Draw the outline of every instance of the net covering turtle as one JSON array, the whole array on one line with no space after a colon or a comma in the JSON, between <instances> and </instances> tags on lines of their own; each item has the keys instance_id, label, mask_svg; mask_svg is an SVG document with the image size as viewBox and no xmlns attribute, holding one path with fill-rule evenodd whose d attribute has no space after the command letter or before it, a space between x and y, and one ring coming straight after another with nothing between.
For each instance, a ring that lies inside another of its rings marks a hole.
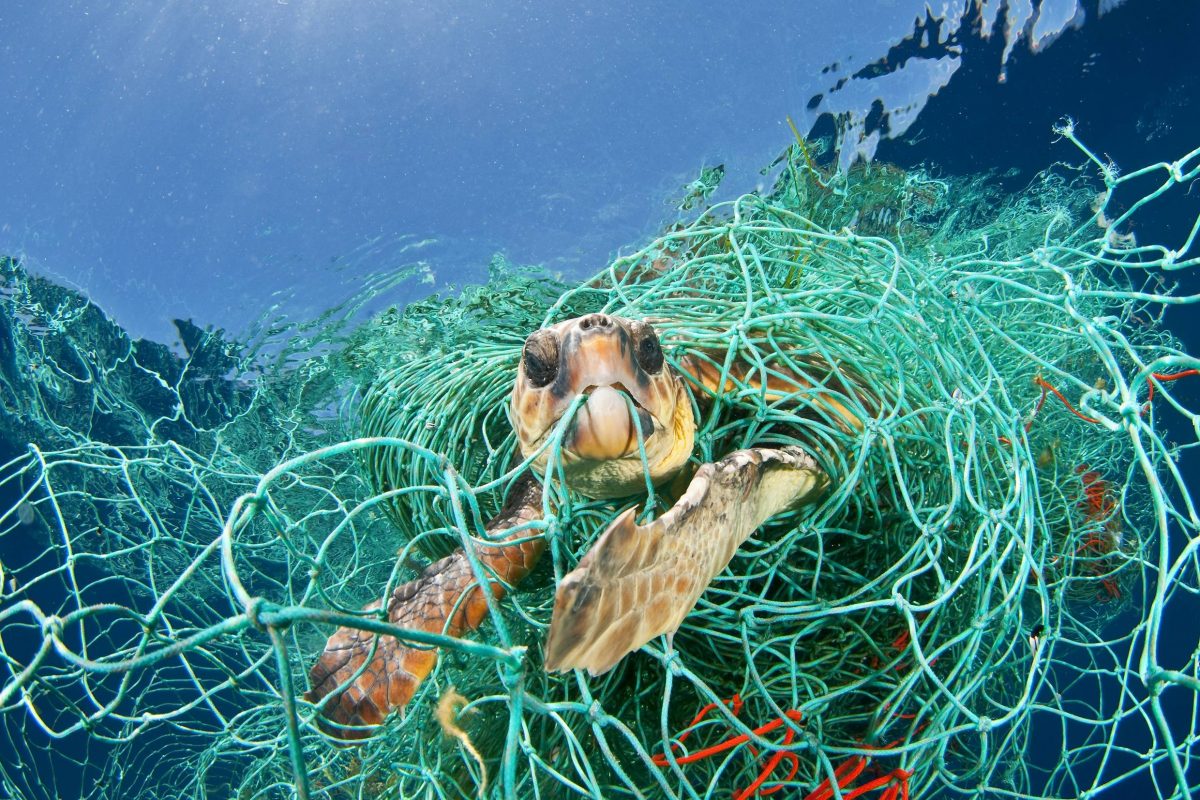
<instances>
[{"instance_id":1,"label":"net covering turtle","mask_svg":"<svg viewBox=\"0 0 1200 800\"><path fill-rule=\"evenodd\" d=\"M351 328L327 318L234 347L218 333L186 328L184 354L130 339L84 299L4 262L2 397L9 443L20 451L3 469L0 724L17 757L0 763L4 793L32 799L84 784L84 796L287 797L755 797L929 797L942 790L967 796L1074 797L1135 781L1165 797L1187 796L1195 750L1196 656L1170 647L1169 636L1195 610L1198 522L1183 471L1195 440L1195 361L1162 325L1164 309L1198 300L1170 283L1195 265L1194 238L1161 245L1135 241L1130 227L1149 203L1173 203L1200 173L1197 153L1120 176L1065 128L1085 167L1048 171L1019 193L1000 192L992 178L946 179L876 164L837 174L814 167L807 147L793 145L779 161L774 189L701 210L578 286L498 261L487 285L393 309ZM550 441L540 512L491 542L487 530L523 469L508 409L523 345L530 332L594 312L653 324L668 365L705 361L723 388L688 383L695 419L693 466L749 446L802 447L831 479L820 500L773 517L740 547L670 640L656 638L599 677L542 669L556 586L624 509L650 519L670 507L671 488L650 481L631 496L593 500L567 489ZM339 625L438 656L407 702L360 742L348 746L306 694L309 668ZM428 564L463 548L482 604L476 632L394 626L379 608ZM517 587L496 581L482 553L536 542L546 556ZM808 376L781 394L771 376Z\"/></svg>"}]
</instances>

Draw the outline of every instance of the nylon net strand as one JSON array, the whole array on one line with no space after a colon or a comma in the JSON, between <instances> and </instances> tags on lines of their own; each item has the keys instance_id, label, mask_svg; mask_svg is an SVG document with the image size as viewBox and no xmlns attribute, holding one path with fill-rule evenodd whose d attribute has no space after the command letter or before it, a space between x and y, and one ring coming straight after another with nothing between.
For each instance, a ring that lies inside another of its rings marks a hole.
<instances>
[{"instance_id":1,"label":"nylon net strand","mask_svg":"<svg viewBox=\"0 0 1200 800\"><path fill-rule=\"evenodd\" d=\"M1196 266L1191 237L1178 248L1139 244L1128 233L1143 206L1200 177L1199 153L1121 176L1064 130L1095 169L1052 169L1019 194L1000 193L989 179L952 180L875 165L826 174L796 145L781 160L774 190L705 209L577 287L498 261L489 285L391 310L350 331L302 331L281 347L235 348L217 334L186 328L184 356L126 336L85 300L5 262L3 400L11 446L35 443L2 469L9 509L0 519L3 571L0 718L17 759L0 763L4 791L15 797L52 797L80 779L84 796L283 797L597 797L906 796L1079 797L1132 781L1165 797L1191 796L1197 654L1174 655L1170 627L1195 612L1197 520L1180 462L1195 444L1194 360L1162 326L1163 309L1198 299L1167 287L1164 275ZM744 545L670 642L655 640L602 678L546 674L539 663L557 582L623 508L665 501L583 502L549 472L545 519L527 531L548 541L548 556L478 633L463 639L402 631L359 611L433 559L480 537L511 479L515 442L504 410L525 335L541 325L596 310L656 321L669 359L709 358L734 384L717 398L698 398L697 463L752 445L798 444L818 456L834 482L821 504L774 520ZM301 699L308 669L337 624L399 634L415 646L441 646L440 663L406 708L363 746L343 747L320 729L316 708ZM769 373L803 376L790 397L767 396L759 379ZM825 411L834 399L866 421L853 431ZM440 697L466 698L439 718Z\"/></svg>"}]
</instances>

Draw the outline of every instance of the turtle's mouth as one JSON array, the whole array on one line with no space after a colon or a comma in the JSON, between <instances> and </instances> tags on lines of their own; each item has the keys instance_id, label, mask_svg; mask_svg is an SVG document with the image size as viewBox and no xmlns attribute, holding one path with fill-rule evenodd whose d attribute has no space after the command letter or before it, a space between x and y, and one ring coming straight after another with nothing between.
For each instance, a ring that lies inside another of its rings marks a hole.
<instances>
[{"instance_id":1,"label":"turtle's mouth","mask_svg":"<svg viewBox=\"0 0 1200 800\"><path fill-rule=\"evenodd\" d=\"M510 404L510 415L523 456L533 458L532 467L542 475L558 470L569 487L590 498L622 497L644 487L647 480L658 484L675 474L689 458L694 440L693 408L677 374L666 363L656 332L648 323L598 313L558 323L530 334L525 343ZM645 444L644 458L638 442ZM562 448L547 447L552 441Z\"/></svg>"},{"instance_id":2,"label":"turtle's mouth","mask_svg":"<svg viewBox=\"0 0 1200 800\"><path fill-rule=\"evenodd\" d=\"M587 398L571 422L563 441L564 448L581 459L599 461L618 459L637 452L639 429L644 442L656 432L656 422L652 414L639 403L621 383L604 386L589 386L582 394Z\"/></svg>"}]
</instances>

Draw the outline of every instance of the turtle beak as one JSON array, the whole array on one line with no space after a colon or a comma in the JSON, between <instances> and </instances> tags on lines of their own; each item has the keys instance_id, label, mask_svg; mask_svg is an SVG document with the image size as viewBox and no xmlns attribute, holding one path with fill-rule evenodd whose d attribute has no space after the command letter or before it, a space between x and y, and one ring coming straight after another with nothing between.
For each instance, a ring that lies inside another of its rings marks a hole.
<instances>
[{"instance_id":1,"label":"turtle beak","mask_svg":"<svg viewBox=\"0 0 1200 800\"><path fill-rule=\"evenodd\" d=\"M656 484L676 473L690 455L694 439L693 409L677 375L660 358L650 373L640 359L641 334L633 321L598 313L562 322L545 329L555 339L543 341L547 334L539 333L532 350L528 341L511 399L510 414L523 456L534 456L533 467L544 476L552 467L555 449L545 447L553 440L561 442L561 475L572 489L590 498L622 497L644 486L647 477ZM638 440L645 444L644 458Z\"/></svg>"},{"instance_id":2,"label":"turtle beak","mask_svg":"<svg viewBox=\"0 0 1200 800\"><path fill-rule=\"evenodd\" d=\"M564 439L564 446L580 458L599 461L620 458L637 451L639 426L644 441L654 432L653 420L649 412L633 403L634 415L630 413L631 404L625 395L612 385L594 388L587 394L587 400L577 413Z\"/></svg>"}]
</instances>

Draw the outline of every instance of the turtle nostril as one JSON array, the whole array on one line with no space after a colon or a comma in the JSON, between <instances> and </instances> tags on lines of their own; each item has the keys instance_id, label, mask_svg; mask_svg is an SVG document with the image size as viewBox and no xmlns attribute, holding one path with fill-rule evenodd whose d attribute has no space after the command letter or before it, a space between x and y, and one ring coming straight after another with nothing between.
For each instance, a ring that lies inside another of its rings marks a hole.
<instances>
[{"instance_id":1,"label":"turtle nostril","mask_svg":"<svg viewBox=\"0 0 1200 800\"><path fill-rule=\"evenodd\" d=\"M600 313L596 313L584 317L580 322L580 328L587 331L593 327L600 329L613 328L613 321L609 316Z\"/></svg>"}]
</instances>

